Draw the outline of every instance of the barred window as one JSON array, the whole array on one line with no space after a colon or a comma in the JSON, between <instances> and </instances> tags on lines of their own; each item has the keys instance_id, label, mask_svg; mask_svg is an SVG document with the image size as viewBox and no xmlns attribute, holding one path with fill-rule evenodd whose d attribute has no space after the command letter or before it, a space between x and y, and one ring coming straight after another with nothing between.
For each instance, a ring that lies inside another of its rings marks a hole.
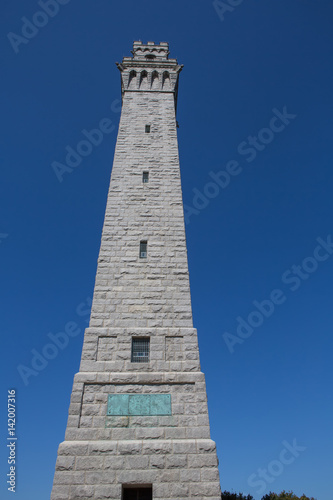
<instances>
[{"instance_id":1,"label":"barred window","mask_svg":"<svg viewBox=\"0 0 333 500\"><path fill-rule=\"evenodd\" d=\"M147 240L142 240L140 243L140 252L139 254L140 258L147 258Z\"/></svg>"},{"instance_id":2,"label":"barred window","mask_svg":"<svg viewBox=\"0 0 333 500\"><path fill-rule=\"evenodd\" d=\"M150 338L132 338L132 350L131 361L133 362L140 363L149 362L150 340Z\"/></svg>"},{"instance_id":3,"label":"barred window","mask_svg":"<svg viewBox=\"0 0 333 500\"><path fill-rule=\"evenodd\" d=\"M151 129L151 126L150 125L146 125L145 127L145 131L146 133L150 133Z\"/></svg>"},{"instance_id":4,"label":"barred window","mask_svg":"<svg viewBox=\"0 0 333 500\"><path fill-rule=\"evenodd\" d=\"M142 182L144 183L148 183L149 179L149 173L148 171L144 171L142 177Z\"/></svg>"}]
</instances>

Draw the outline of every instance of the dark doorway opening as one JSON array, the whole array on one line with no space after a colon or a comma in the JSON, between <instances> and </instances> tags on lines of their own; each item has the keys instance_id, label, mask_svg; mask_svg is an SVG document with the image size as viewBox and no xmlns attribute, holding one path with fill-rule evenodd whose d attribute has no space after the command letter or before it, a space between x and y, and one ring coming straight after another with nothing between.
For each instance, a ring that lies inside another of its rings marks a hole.
<instances>
[{"instance_id":1,"label":"dark doorway opening","mask_svg":"<svg viewBox=\"0 0 333 500\"><path fill-rule=\"evenodd\" d=\"M148 487L144 486L146 487L123 487L123 499L121 500L152 500L152 486Z\"/></svg>"}]
</instances>

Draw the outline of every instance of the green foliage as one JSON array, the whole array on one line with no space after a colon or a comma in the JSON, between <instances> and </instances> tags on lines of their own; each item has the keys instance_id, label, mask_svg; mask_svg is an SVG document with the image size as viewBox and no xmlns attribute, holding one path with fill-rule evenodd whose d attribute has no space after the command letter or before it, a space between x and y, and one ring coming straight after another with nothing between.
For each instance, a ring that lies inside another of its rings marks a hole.
<instances>
[{"instance_id":1,"label":"green foliage","mask_svg":"<svg viewBox=\"0 0 333 500\"><path fill-rule=\"evenodd\" d=\"M246 496L241 493L231 493L227 491L223 491L221 495L221 500L254 500L254 498L250 495L248 495Z\"/></svg>"},{"instance_id":2,"label":"green foliage","mask_svg":"<svg viewBox=\"0 0 333 500\"><path fill-rule=\"evenodd\" d=\"M304 494L300 497L296 496L293 492L289 492L283 491L282 492L278 494L270 492L270 493L263 496L261 500L317 500L312 497L311 498L304 495Z\"/></svg>"},{"instance_id":3,"label":"green foliage","mask_svg":"<svg viewBox=\"0 0 333 500\"><path fill-rule=\"evenodd\" d=\"M317 500L312 497L308 497L304 494L300 497L296 496L293 492L282 491L282 492L278 494L271 492L263 496L261 500ZM221 495L221 500L255 500L250 494L246 496L241 493L232 493L227 491L223 491Z\"/></svg>"}]
</instances>

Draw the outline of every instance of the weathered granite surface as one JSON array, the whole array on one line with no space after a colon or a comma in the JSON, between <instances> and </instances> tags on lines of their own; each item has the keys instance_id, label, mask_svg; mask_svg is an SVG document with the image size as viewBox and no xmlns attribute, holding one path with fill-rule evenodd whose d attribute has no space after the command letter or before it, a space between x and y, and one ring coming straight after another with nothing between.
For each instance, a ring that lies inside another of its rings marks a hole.
<instances>
[{"instance_id":1,"label":"weathered granite surface","mask_svg":"<svg viewBox=\"0 0 333 500\"><path fill-rule=\"evenodd\" d=\"M51 500L121 499L123 484L152 484L154 499L175 500L188 498L220 500L220 488L215 444L210 438L205 379L200 367L197 334L193 327L179 164L175 108L177 100L178 78L181 68L175 59L168 59L168 44L153 45L134 42L133 58L125 58L118 66L121 72L123 104L100 249L90 324L85 333L80 371L75 375L65 440L59 447ZM107 415L108 398L109 394L171 394L171 415ZM150 339L150 360L144 363L131 363L131 345L133 337ZM148 241L148 258L139 258L141 240ZM141 175L149 171L149 183L143 183ZM146 133L146 125L150 125L150 132Z\"/></svg>"}]
</instances>

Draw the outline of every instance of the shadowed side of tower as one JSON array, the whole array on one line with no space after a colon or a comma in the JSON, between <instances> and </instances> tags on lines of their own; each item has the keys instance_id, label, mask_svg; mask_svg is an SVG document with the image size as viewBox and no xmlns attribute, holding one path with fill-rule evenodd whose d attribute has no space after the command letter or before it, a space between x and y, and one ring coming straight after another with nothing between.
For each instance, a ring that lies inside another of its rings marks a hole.
<instances>
[{"instance_id":1,"label":"shadowed side of tower","mask_svg":"<svg viewBox=\"0 0 333 500\"><path fill-rule=\"evenodd\" d=\"M132 58L126 57L118 67L121 73L123 103L99 256L90 324L85 333L80 370L74 380L65 441L60 443L51 500L111 499L134 500L198 498L220 500L220 491L215 444L210 438L205 379L200 367L196 331L193 327L178 152L176 117L178 79L181 68L175 59L169 59L168 44L134 42Z\"/></svg>"}]
</instances>

